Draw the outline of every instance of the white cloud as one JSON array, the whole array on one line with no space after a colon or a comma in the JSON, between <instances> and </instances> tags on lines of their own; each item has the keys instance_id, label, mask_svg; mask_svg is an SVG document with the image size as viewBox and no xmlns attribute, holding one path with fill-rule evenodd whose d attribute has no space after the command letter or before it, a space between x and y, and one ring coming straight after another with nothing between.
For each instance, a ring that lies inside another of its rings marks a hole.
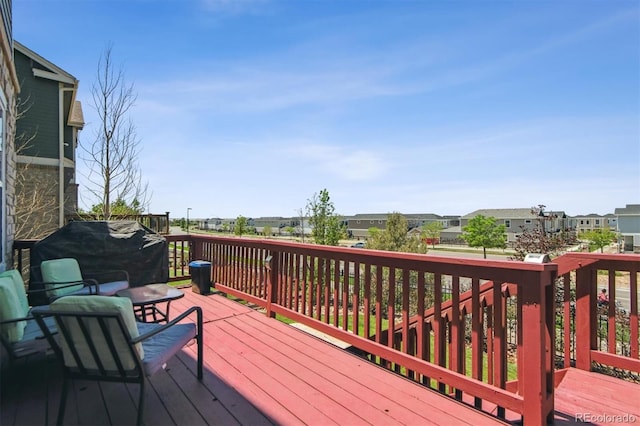
<instances>
[{"instance_id":1,"label":"white cloud","mask_svg":"<svg viewBox=\"0 0 640 426\"><path fill-rule=\"evenodd\" d=\"M384 176L390 168L389 160L384 158L375 152L363 149L355 149L351 146L322 145L307 141L301 141L294 143L287 143L285 147L281 148L282 152L294 162L298 159L305 161L314 172L323 175L332 175L336 178L348 181L369 181L378 179Z\"/></svg>"}]
</instances>

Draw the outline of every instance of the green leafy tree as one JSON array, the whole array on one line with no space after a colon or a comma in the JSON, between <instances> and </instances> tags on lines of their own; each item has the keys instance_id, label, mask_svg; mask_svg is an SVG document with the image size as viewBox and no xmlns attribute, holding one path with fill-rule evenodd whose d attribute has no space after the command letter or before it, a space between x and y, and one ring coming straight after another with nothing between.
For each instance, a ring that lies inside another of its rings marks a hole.
<instances>
[{"instance_id":1,"label":"green leafy tree","mask_svg":"<svg viewBox=\"0 0 640 426\"><path fill-rule=\"evenodd\" d=\"M241 215L239 216L238 216L235 223L234 230L235 235L240 236L248 232L248 223L247 218Z\"/></svg>"},{"instance_id":2,"label":"green leafy tree","mask_svg":"<svg viewBox=\"0 0 640 426\"><path fill-rule=\"evenodd\" d=\"M335 213L335 208L328 191L324 189L318 194L314 194L312 198L307 201L307 215L309 218L309 222L312 227L312 235L316 244L336 246L339 244L339 240L346 237L346 228L342 221L341 217Z\"/></svg>"},{"instance_id":3,"label":"green leafy tree","mask_svg":"<svg viewBox=\"0 0 640 426\"><path fill-rule=\"evenodd\" d=\"M594 230L583 232L580 237L589 240L592 245L600 249L602 254L604 247L616 241L617 237L616 233L608 229L603 229L601 230Z\"/></svg>"},{"instance_id":4,"label":"green leafy tree","mask_svg":"<svg viewBox=\"0 0 640 426\"><path fill-rule=\"evenodd\" d=\"M498 225L495 217L486 217L482 215L478 215L468 221L468 225L464 226L461 238L465 240L470 247L482 247L485 260L486 258L486 248L506 248L506 229L505 225Z\"/></svg>"},{"instance_id":5,"label":"green leafy tree","mask_svg":"<svg viewBox=\"0 0 640 426\"><path fill-rule=\"evenodd\" d=\"M111 215L121 216L130 215L138 215L143 214L144 210L141 204L137 199L133 199L129 205L123 198L118 198L116 201L112 202L109 210ZM100 203L95 205L91 209L91 213L95 215L102 216L105 210L103 205Z\"/></svg>"},{"instance_id":6,"label":"green leafy tree","mask_svg":"<svg viewBox=\"0 0 640 426\"><path fill-rule=\"evenodd\" d=\"M435 248L435 244L436 240L439 240L441 233L444 228L443 224L438 221L435 221L424 224L422 228L423 234L426 238L430 239L434 248Z\"/></svg>"},{"instance_id":7,"label":"green leafy tree","mask_svg":"<svg viewBox=\"0 0 640 426\"><path fill-rule=\"evenodd\" d=\"M379 238L378 235L381 231L382 232L379 228L375 227L371 227L369 228L368 229L368 234L369 236L367 240L371 240L377 238ZM370 244L369 247L370 248L371 248Z\"/></svg>"},{"instance_id":8,"label":"green leafy tree","mask_svg":"<svg viewBox=\"0 0 640 426\"><path fill-rule=\"evenodd\" d=\"M426 253L427 249L426 245L418 235L408 235L408 221L403 215L397 212L394 212L388 215L385 229L381 230L374 228L369 228L369 239L367 242L367 248L382 250L401 252L422 253Z\"/></svg>"},{"instance_id":9,"label":"green leafy tree","mask_svg":"<svg viewBox=\"0 0 640 426\"><path fill-rule=\"evenodd\" d=\"M295 228L292 226L288 226L286 227L285 228L285 232L290 235L288 236L293 236L295 232Z\"/></svg>"},{"instance_id":10,"label":"green leafy tree","mask_svg":"<svg viewBox=\"0 0 640 426\"><path fill-rule=\"evenodd\" d=\"M269 225L265 225L263 229L263 235L267 238L272 236L272 227Z\"/></svg>"}]
</instances>

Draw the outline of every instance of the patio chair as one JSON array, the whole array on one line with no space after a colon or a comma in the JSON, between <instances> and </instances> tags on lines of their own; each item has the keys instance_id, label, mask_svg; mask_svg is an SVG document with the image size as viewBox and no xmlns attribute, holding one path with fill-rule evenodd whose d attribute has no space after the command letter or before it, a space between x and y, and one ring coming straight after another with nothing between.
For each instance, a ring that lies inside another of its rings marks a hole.
<instances>
[{"instance_id":1,"label":"patio chair","mask_svg":"<svg viewBox=\"0 0 640 426\"><path fill-rule=\"evenodd\" d=\"M127 298L99 296L67 296L56 300L51 305L33 308L33 313L62 365L64 374L63 384L57 420L57 424L63 424L67 393L70 381L75 379L132 383L140 384L138 401L137 424L142 424L144 404L144 391L146 379L162 368L170 358L195 339L197 346L197 377L201 382L203 375L203 362L202 311L200 307L192 307L166 324L137 323L134 316L132 301ZM59 332L56 339L46 326L46 318L54 318ZM196 323L190 322L178 323L196 312Z\"/></svg>"},{"instance_id":2,"label":"patio chair","mask_svg":"<svg viewBox=\"0 0 640 426\"><path fill-rule=\"evenodd\" d=\"M72 258L63 258L43 261L40 266L33 269L32 276L41 277L43 281L30 281L30 289L37 290L46 289L45 293L36 293L38 296L32 296L32 305L40 305L50 303L61 296L76 295L87 295L91 294L113 296L118 291L129 287L129 277L127 271L123 270L106 271L89 273L83 273L76 259Z\"/></svg>"},{"instance_id":3,"label":"patio chair","mask_svg":"<svg viewBox=\"0 0 640 426\"><path fill-rule=\"evenodd\" d=\"M40 328L31 314L31 309L29 305L24 283L20 273L16 270L11 270L0 273L0 342L8 355L10 364L20 358L40 352L46 352L49 346ZM46 323L48 328L55 333L55 326L52 319L48 319Z\"/></svg>"}]
</instances>

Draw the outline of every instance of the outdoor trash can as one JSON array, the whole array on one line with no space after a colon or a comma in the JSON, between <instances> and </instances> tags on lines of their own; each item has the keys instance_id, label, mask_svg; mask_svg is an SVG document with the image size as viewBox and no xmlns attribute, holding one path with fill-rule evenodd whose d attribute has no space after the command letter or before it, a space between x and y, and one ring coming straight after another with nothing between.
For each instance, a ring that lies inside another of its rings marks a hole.
<instances>
[{"instance_id":1,"label":"outdoor trash can","mask_svg":"<svg viewBox=\"0 0 640 426\"><path fill-rule=\"evenodd\" d=\"M211 285L211 262L198 260L189 263L189 269L192 281L192 292L200 294L209 294Z\"/></svg>"}]
</instances>

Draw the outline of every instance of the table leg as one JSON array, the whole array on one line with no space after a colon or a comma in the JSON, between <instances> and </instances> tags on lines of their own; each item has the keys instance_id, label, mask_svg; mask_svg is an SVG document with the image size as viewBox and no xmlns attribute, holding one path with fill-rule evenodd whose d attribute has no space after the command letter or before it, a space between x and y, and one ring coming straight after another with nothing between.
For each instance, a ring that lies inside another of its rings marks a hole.
<instances>
[{"instance_id":1,"label":"table leg","mask_svg":"<svg viewBox=\"0 0 640 426\"><path fill-rule=\"evenodd\" d=\"M168 322L169 322L169 313L170 305L171 301L170 300L168 301L167 302L165 317L165 321Z\"/></svg>"},{"instance_id":2,"label":"table leg","mask_svg":"<svg viewBox=\"0 0 640 426\"><path fill-rule=\"evenodd\" d=\"M159 322L157 318L157 314L159 311L155 303L151 307L152 317L153 315L153 321L154 323L158 323Z\"/></svg>"}]
</instances>

